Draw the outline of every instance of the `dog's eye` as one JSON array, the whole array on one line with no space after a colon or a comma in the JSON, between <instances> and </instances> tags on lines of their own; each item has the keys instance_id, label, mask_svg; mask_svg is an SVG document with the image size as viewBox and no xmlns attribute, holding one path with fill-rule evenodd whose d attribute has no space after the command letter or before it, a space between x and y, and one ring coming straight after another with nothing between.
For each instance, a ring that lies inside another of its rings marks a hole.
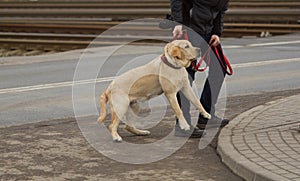
<instances>
[{"instance_id":1,"label":"dog's eye","mask_svg":"<svg viewBox=\"0 0 300 181\"><path fill-rule=\"evenodd\" d=\"M189 45L186 45L185 48L189 48Z\"/></svg>"}]
</instances>

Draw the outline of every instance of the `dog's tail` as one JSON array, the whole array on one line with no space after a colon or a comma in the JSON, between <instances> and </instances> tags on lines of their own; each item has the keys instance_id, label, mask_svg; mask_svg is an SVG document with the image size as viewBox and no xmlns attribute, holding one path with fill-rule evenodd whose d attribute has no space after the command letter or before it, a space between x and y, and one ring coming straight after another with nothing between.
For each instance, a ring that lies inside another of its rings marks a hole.
<instances>
[{"instance_id":1,"label":"dog's tail","mask_svg":"<svg viewBox=\"0 0 300 181\"><path fill-rule=\"evenodd\" d=\"M100 115L98 119L98 123L102 123L105 119L107 115L107 110L106 112L107 107L106 106L108 99L106 92L105 90L101 95L100 98Z\"/></svg>"}]
</instances>

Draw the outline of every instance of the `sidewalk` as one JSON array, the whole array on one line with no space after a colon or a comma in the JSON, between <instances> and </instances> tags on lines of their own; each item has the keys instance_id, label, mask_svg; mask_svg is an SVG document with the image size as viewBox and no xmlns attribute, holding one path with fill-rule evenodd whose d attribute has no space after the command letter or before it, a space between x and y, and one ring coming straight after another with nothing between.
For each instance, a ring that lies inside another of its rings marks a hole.
<instances>
[{"instance_id":1,"label":"sidewalk","mask_svg":"<svg viewBox=\"0 0 300 181\"><path fill-rule=\"evenodd\" d=\"M274 101L268 103L254 108L241 114L230 122L227 126L223 128L219 136L218 151L224 163L235 173L247 180L274 180L283 181L285 180L300 181L300 133L295 129L298 129L300 124L300 94L297 95Z\"/></svg>"},{"instance_id":2,"label":"sidewalk","mask_svg":"<svg viewBox=\"0 0 300 181\"><path fill-rule=\"evenodd\" d=\"M96 150L87 142L78 126L77 121L73 118L66 118L64 119L52 120L16 126L12 126L0 129L0 180L88 180L154 180L158 181L162 180L199 181L241 181L242 179L225 166L220 160L216 153L216 139L208 146L204 150L199 150L199 139L189 139L185 145L179 150L165 159L149 164L135 165L117 162L104 156ZM300 95L300 89L295 90L291 90L258 94L228 97L227 103L228 111L226 111L226 117L231 119L245 111L257 106L276 99L298 94ZM133 136L133 135L120 129L120 133L127 142L140 144L158 141L174 128L175 119L169 111L162 123L151 130L151 135L144 137ZM299 97L295 96L287 99L291 101L290 106L296 105L297 99L299 102ZM239 164L239 174L242 174L241 170L253 177L253 173L248 171ZM256 113L263 112L266 108L273 104L269 104L256 109ZM285 129L293 128L295 124L287 123ZM298 132L290 130L299 139ZM287 163L280 171L289 168ZM282 109L280 104L272 108ZM222 154L221 154L226 161L230 160ZM279 104L285 99L275 102ZM294 112L298 112L297 107L295 107ZM97 120L98 116L90 119ZM232 159L232 165L236 164ZM223 137L219 138L224 142ZM226 146L232 146L226 143ZM229 128L225 127L224 131ZM281 153L277 155L285 155Z\"/></svg>"}]
</instances>

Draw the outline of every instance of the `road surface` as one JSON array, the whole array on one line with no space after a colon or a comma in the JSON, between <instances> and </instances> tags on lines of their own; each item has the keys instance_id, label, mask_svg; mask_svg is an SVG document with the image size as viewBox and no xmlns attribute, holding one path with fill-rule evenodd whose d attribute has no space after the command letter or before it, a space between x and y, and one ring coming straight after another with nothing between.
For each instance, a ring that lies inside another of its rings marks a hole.
<instances>
[{"instance_id":1,"label":"road surface","mask_svg":"<svg viewBox=\"0 0 300 181\"><path fill-rule=\"evenodd\" d=\"M74 117L72 98L72 84L76 85L80 84L82 87L96 83L95 95L88 95L82 94L80 99L84 100L86 96L91 96L97 101L100 94L107 86L110 81L117 75L135 66L142 65L161 53L163 46L148 47L142 48L129 46L118 50L106 60L113 48L94 49L48 56L1 58L0 73L0 98L1 102L0 109L0 126L16 125L60 118ZM249 94L272 91L295 89L300 87L300 74L299 70L300 64L300 35L290 35L266 38L227 39L223 40L224 51L232 63L234 70L234 76L227 76L223 92L224 96L229 96ZM200 86L204 79L206 73L198 73L197 77ZM75 76L75 82L74 77L76 68L84 71L83 74ZM83 56L80 52L84 52Z\"/></svg>"}]
</instances>

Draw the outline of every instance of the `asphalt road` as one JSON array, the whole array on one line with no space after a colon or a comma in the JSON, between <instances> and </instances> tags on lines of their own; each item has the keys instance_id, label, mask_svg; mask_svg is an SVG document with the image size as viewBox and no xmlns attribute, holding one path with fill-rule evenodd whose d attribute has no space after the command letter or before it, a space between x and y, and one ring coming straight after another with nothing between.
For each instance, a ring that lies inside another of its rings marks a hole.
<instances>
[{"instance_id":1,"label":"asphalt road","mask_svg":"<svg viewBox=\"0 0 300 181\"><path fill-rule=\"evenodd\" d=\"M110 48L85 50L84 53L80 51L55 55L50 55L51 58L37 57L2 58L0 68L0 98L1 102L0 109L0 125L3 126L21 124L74 116L72 97L72 85L77 85L81 91L75 97L77 102L84 101L88 99L95 99L93 104L97 104L98 97L112 79L117 75L133 67L144 64L160 54L162 50L163 46L149 47L136 47L126 46L113 52L116 47ZM300 35L289 35L269 38L225 39L223 43L225 53L232 63L234 70L234 76L227 76L221 95L224 97L272 91L295 89L300 87L300 74L299 70L300 64L300 54L299 50L300 42ZM196 88L200 94L202 85L205 77L205 73L197 73ZM87 104L87 107L81 105L81 109L89 109ZM94 90L90 90L94 84L96 85Z\"/></svg>"},{"instance_id":2,"label":"asphalt road","mask_svg":"<svg viewBox=\"0 0 300 181\"><path fill-rule=\"evenodd\" d=\"M86 140L94 138L98 141L101 137L87 137L79 121L74 118L74 107L78 116L92 116L89 120L92 124L87 127L91 130L96 129L95 122L98 111L98 98L101 93L115 76L131 68L146 63L162 52L162 47L134 47L128 46L115 52L113 56L109 56L112 49L117 48L88 49L83 55L81 51L46 56L28 57L0 58L0 127L14 125L21 125L1 129L0 140L0 179L40 180L49 179L97 180L101 179L122 180L130 179L145 180L153 179L158 180L242 180L222 164L215 151L216 140L207 140L208 135L201 139L200 143L212 141L210 145L200 150L198 148L199 139L190 139L177 151L165 159L149 164L135 165L119 162L108 158L96 151L94 145L88 144ZM255 38L243 39L225 39L223 43L224 49L234 68L234 75L227 78L221 93L221 98L227 98L228 110L226 110L226 117L231 118L244 111L253 107L281 97L299 93L300 74L298 70L300 64L299 39L300 35L283 36L259 39ZM160 125L151 130L153 134L147 137L137 137L121 130L121 134L128 143L147 143L159 140L173 129L174 118L168 113L170 117L165 118ZM205 73L198 73L194 88L200 94ZM152 103L161 105L160 98ZM282 91L282 90L298 89L293 91ZM151 157L147 152L144 156ZM22 124L41 122L36 124Z\"/></svg>"}]
</instances>

